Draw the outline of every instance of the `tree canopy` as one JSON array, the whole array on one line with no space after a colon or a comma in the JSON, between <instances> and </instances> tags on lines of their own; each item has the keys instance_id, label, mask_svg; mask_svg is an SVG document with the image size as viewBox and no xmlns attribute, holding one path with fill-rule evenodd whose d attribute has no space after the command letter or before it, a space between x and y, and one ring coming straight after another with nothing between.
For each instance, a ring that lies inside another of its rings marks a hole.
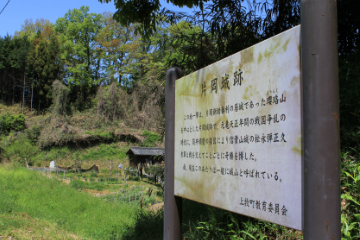
<instances>
[{"instance_id":1,"label":"tree canopy","mask_svg":"<svg viewBox=\"0 0 360 240\"><path fill-rule=\"evenodd\" d=\"M155 113L148 109L147 103L152 102L151 106L157 105L163 107L164 99L164 82L166 69L177 65L187 74L199 69L292 27L300 23L300 0L236 1L215 0L211 1L171 1L173 5L195 7L192 14L179 13L160 8L160 1L127 1L123 0L114 2L118 10L115 14L110 13L98 14L90 13L88 7L84 6L79 9L72 9L54 23L44 19L26 20L21 29L12 36L0 37L0 88L1 102L9 104L17 103L36 109L38 113L49 108L54 102L54 89L62 89L67 93L66 104L62 105L62 114L85 110L97 106L99 115L105 109L113 109L111 101L126 101L137 112L147 111L148 115ZM360 89L359 77L359 37L360 19L357 13L360 8L360 2L356 0L338 0L338 19L339 59L340 73L342 124L349 126L358 126L360 110L355 103L359 101L356 92ZM106 115L126 109L122 107L117 110L106 110ZM164 114L155 114L158 118L162 118ZM104 104L97 104L100 99ZM118 119L110 115L110 119ZM111 2L105 0L99 2Z\"/></svg>"}]
</instances>

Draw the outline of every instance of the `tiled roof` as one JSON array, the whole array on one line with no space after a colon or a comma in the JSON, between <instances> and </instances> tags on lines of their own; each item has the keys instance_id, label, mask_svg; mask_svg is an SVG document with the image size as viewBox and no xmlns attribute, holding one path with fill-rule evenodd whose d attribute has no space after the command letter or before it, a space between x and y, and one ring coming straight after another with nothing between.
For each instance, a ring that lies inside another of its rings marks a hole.
<instances>
[{"instance_id":1,"label":"tiled roof","mask_svg":"<svg viewBox=\"0 0 360 240\"><path fill-rule=\"evenodd\" d=\"M157 155L164 155L165 153L165 149L163 148L158 148L140 147L130 147L130 148L127 153L128 155L131 151L134 155L148 155L152 156Z\"/></svg>"}]
</instances>

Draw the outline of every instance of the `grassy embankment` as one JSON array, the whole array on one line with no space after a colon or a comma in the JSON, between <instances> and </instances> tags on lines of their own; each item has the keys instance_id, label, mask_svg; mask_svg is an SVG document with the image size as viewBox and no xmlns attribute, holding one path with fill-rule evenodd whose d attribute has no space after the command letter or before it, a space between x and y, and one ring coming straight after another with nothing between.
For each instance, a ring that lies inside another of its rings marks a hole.
<instances>
[{"instance_id":1,"label":"grassy embankment","mask_svg":"<svg viewBox=\"0 0 360 240\"><path fill-rule=\"evenodd\" d=\"M121 182L123 184L107 184L103 181L96 182L89 179L84 180L84 176L78 176L77 179L72 179L69 186L55 179L54 173L50 178L39 172L34 172L26 169L22 169L7 167L0 167L0 236L13 236L20 239L42 238L47 239L71 239L75 238L108 239L121 239L126 238L131 239L132 231L136 221L136 212L145 210L138 210L140 201L145 208L148 205L156 199L155 194L152 195L145 192L142 200L135 201L130 202L125 200L120 201L108 196L100 198L93 196L82 190L91 189L91 184L100 186L100 190L117 191L119 195L112 195L116 198L123 195L130 196L129 194L136 196L141 193L137 189L144 190L146 186L152 186L136 181ZM105 179L108 181L116 181L114 179ZM150 237L152 229L148 234ZM143 188L138 187L140 184ZM88 174L88 177L93 175Z\"/></svg>"}]
</instances>

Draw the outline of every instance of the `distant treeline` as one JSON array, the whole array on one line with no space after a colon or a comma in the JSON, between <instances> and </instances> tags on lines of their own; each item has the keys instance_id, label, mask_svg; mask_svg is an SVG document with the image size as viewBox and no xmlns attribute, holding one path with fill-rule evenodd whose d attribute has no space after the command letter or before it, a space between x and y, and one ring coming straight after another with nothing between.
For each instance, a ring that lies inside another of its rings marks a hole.
<instances>
[{"instance_id":1,"label":"distant treeline","mask_svg":"<svg viewBox=\"0 0 360 240\"><path fill-rule=\"evenodd\" d=\"M74 110L79 111L96 107L99 114L106 110L110 119L116 119L121 112L111 107L113 101L117 101L118 105L126 109L132 108L137 112L142 112L150 100L154 104L159 106L163 115L165 71L170 67L178 66L187 74L192 72L297 25L300 23L300 0L275 0L264 2L248 1L247 5L241 1L230 1L223 6L220 1L214 1L190 14L176 13L166 10L158 11L151 27L154 31L149 35L145 25L139 24L122 25L113 19L113 14L109 13L99 14L89 13L89 8L84 6L79 9L70 10L54 23L41 19L34 21L26 20L21 29L12 36L0 37L0 102L7 104L19 103L32 109L39 113L49 108L55 99L66 108L68 112ZM360 125L360 104L358 96L360 89L359 70L360 21L357 13L360 8L360 2L356 0L338 0L338 43L339 51L341 124L348 129ZM54 93L54 80L59 80L64 89L56 82L55 87L63 93ZM115 86L108 90L110 85Z\"/></svg>"},{"instance_id":2,"label":"distant treeline","mask_svg":"<svg viewBox=\"0 0 360 240\"><path fill-rule=\"evenodd\" d=\"M149 41L142 41L140 36L134 33L134 26L123 27L112 19L112 14L106 13L104 15L89 13L89 7L83 7L69 11L61 18L59 18L54 25L47 20L41 19L36 21L26 20L20 31L13 36L0 37L0 95L2 103L12 104L19 103L39 111L52 105L52 85L55 80L59 80L70 89L68 99L76 110L82 110L92 104L90 100L94 97L100 86L105 86L114 82L130 93L138 80L144 78L149 69L153 69L152 64L163 64L158 58L157 48Z\"/></svg>"},{"instance_id":3,"label":"distant treeline","mask_svg":"<svg viewBox=\"0 0 360 240\"><path fill-rule=\"evenodd\" d=\"M97 14L89 12L89 8L84 6L79 9L69 10L64 17L59 18L54 24L45 19L31 20L26 20L21 29L12 36L0 37L0 101L5 104L13 104L17 103L35 110L39 113L50 107L53 102L53 83L57 79L68 88L67 100L70 105L69 108L80 111L88 108L95 104L94 98L100 86L105 87L114 83L128 94L136 94L137 108L141 109L146 101L148 96L154 93L160 95L157 103L161 105L164 100L162 89L166 71L169 67L176 66L182 68L185 74L189 73L252 45L276 33L274 26L280 26L279 23L268 24L266 29L258 22L261 17L261 11L254 17L249 16L256 13L254 9L247 10L243 7L235 5L230 8L221 10L224 15L219 15L210 9L206 9L202 16L196 14L192 17L166 12L158 13L155 32L150 35L141 35L145 31L140 24L130 24L124 26L114 20L112 13ZM298 14L295 18L276 31L289 28L298 24ZM228 18L227 14L238 14L237 18ZM298 5L289 6L297 13ZM138 93L135 89L142 89L146 94ZM216 25L211 23L211 19L216 19Z\"/></svg>"}]
</instances>

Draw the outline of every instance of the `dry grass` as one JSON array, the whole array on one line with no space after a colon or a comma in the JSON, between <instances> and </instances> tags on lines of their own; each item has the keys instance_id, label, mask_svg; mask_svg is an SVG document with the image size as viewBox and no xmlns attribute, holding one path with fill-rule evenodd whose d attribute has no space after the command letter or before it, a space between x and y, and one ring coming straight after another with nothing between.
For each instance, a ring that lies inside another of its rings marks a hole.
<instances>
[{"instance_id":1,"label":"dry grass","mask_svg":"<svg viewBox=\"0 0 360 240\"><path fill-rule=\"evenodd\" d=\"M77 115L67 119L65 118L56 118L46 119L49 123L42 127L40 136L38 140L38 146L41 148L47 148L53 146L61 146L69 144L81 145L84 144L89 144L94 141L112 142L128 140L132 142L142 142L145 138L141 136L142 130L126 127L124 123L114 122L108 123L104 122L103 126L97 128L96 125L97 118L86 113L85 115Z\"/></svg>"},{"instance_id":2,"label":"dry grass","mask_svg":"<svg viewBox=\"0 0 360 240\"><path fill-rule=\"evenodd\" d=\"M100 86L96 99L97 104L94 108L79 112L74 112L70 115L64 115L65 112L59 111L46 112L46 114L36 116L36 111L31 117L30 109L25 107L24 113L26 116L26 128L31 129L36 126L40 128L40 135L38 138L38 146L40 149L55 146L62 146L70 144L81 147L81 145L93 142L101 142L128 141L140 143L144 141L142 134L143 129L159 133L163 127L164 123L164 114L160 103L163 98L163 86L158 84L142 83L139 82L132 94L128 94L120 87L115 84L112 84L106 88ZM23 111L19 104L8 106L0 104L0 114L7 112L11 114L18 114ZM58 97L55 105L55 107L62 104Z\"/></svg>"},{"instance_id":3,"label":"dry grass","mask_svg":"<svg viewBox=\"0 0 360 240\"><path fill-rule=\"evenodd\" d=\"M11 114L11 115L18 114L22 113L22 108L19 103L12 105L5 105L0 103L0 115L3 114L7 112ZM29 107L25 106L24 109L24 115L28 117L32 116L31 115L31 111ZM33 107L33 115L34 117L37 113L37 112Z\"/></svg>"},{"instance_id":4,"label":"dry grass","mask_svg":"<svg viewBox=\"0 0 360 240\"><path fill-rule=\"evenodd\" d=\"M164 113L162 111L160 103L163 97L164 91L164 87L157 83L138 83L134 91L129 95L126 93L118 86L113 82L107 89L100 87L97 96L96 118L103 122L122 121L127 127L138 129L147 129L154 132L159 132L163 124Z\"/></svg>"}]
</instances>

